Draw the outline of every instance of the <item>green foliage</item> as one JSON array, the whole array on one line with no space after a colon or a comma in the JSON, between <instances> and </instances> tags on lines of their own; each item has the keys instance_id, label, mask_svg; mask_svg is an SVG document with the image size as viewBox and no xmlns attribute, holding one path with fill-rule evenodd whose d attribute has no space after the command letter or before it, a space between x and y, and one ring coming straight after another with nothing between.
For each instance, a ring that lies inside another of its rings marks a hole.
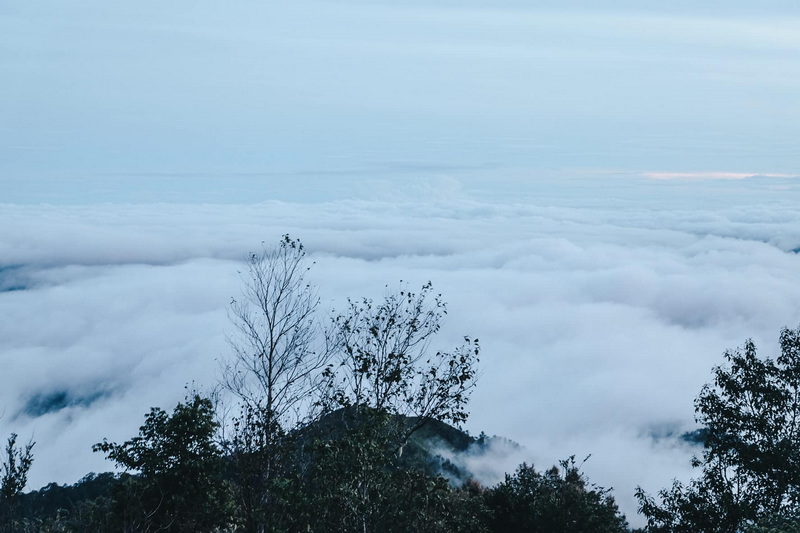
<instances>
[{"instance_id":1,"label":"green foliage","mask_svg":"<svg viewBox=\"0 0 800 533\"><path fill-rule=\"evenodd\" d=\"M301 481L301 491L306 507L302 514L304 522L311 531L375 531L377 519L382 511L382 493L385 489L389 478L385 425L388 419L377 412L362 412L348 411L344 417L345 425L331 427L327 434L317 437L306 449L308 466Z\"/></svg>"},{"instance_id":2,"label":"green foliage","mask_svg":"<svg viewBox=\"0 0 800 533\"><path fill-rule=\"evenodd\" d=\"M639 488L637 492L641 512L647 517L649 530L657 532L736 533L746 526L772 516L782 516L800 508L800 331L784 328L780 335L781 355L775 360L758 358L754 343L748 340L743 348L724 353L728 365L715 367L713 383L705 385L695 402L696 420L707 430L702 458L695 458L692 465L702 469L702 475L687 485L675 482L672 487L659 491L660 503Z\"/></svg>"},{"instance_id":3,"label":"green foliage","mask_svg":"<svg viewBox=\"0 0 800 533\"><path fill-rule=\"evenodd\" d=\"M628 531L626 519L621 515L609 490L590 484L575 464L574 456L560 463L561 471L555 467L542 473L536 471L534 467L523 463L513 475L506 475L505 481L487 492L486 500L493 515L491 531L499 533L621 533Z\"/></svg>"},{"instance_id":4,"label":"green foliage","mask_svg":"<svg viewBox=\"0 0 800 533\"><path fill-rule=\"evenodd\" d=\"M720 470L708 469L704 472L704 477L698 480L692 480L688 486L675 480L672 487L659 491L659 502L638 487L635 494L639 502L639 512L647 518L647 532L654 533L737 533L744 518L737 511L734 494L730 491Z\"/></svg>"},{"instance_id":5,"label":"green foliage","mask_svg":"<svg viewBox=\"0 0 800 533\"><path fill-rule=\"evenodd\" d=\"M744 533L800 533L800 514L795 512L790 515L771 517L759 521L757 525L752 526L745 529Z\"/></svg>"},{"instance_id":6,"label":"green foliage","mask_svg":"<svg viewBox=\"0 0 800 533\"><path fill-rule=\"evenodd\" d=\"M0 482L0 531L15 531L21 528L17 520L17 510L19 496L27 483L27 475L32 465L33 460L32 449L35 443L31 441L22 448L17 447L17 434L12 433L8 439L5 451L5 457L2 464L2 478Z\"/></svg>"},{"instance_id":7,"label":"green foliage","mask_svg":"<svg viewBox=\"0 0 800 533\"><path fill-rule=\"evenodd\" d=\"M7 442L5 453L5 459L2 465L3 471L0 483L0 496L5 503L9 505L13 504L18 496L27 484L27 475L33 461L32 449L35 443L31 441L23 448L18 448L16 444L17 434L12 433Z\"/></svg>"},{"instance_id":8,"label":"green foliage","mask_svg":"<svg viewBox=\"0 0 800 533\"><path fill-rule=\"evenodd\" d=\"M230 478L238 505L236 516L244 532L284 531L288 520L287 515L292 512L286 498L287 478L293 477L296 466L296 435L285 433L266 412L264 408L242 405L240 414L233 419L231 438L223 440Z\"/></svg>"},{"instance_id":9,"label":"green foliage","mask_svg":"<svg viewBox=\"0 0 800 533\"><path fill-rule=\"evenodd\" d=\"M417 471L409 470L397 470L392 472L388 480L387 489L383 496L383 515L378 526L374 531L401 532L414 531L424 533L475 533L488 532L488 511L482 499L482 493L475 485L454 490L444 478L429 476Z\"/></svg>"},{"instance_id":10,"label":"green foliage","mask_svg":"<svg viewBox=\"0 0 800 533\"><path fill-rule=\"evenodd\" d=\"M431 460L423 455L426 440L450 443L453 450L465 450L487 438L475 439L447 424L433 422L414 434L400 458L388 445L399 417L367 408L336 411L282 441L279 466L270 479L258 478L254 483L265 483L267 499L251 500L253 514L245 514L238 490L234 514L228 492L217 488L243 483L242 472L258 471L238 468L235 462L249 459L225 455L221 470L211 456L212 483L202 481L195 468L182 471L195 479L195 492L188 492L172 478L180 472L180 466L182 452L165 461L154 448L162 442L164 452L182 447L167 425L176 416L184 421L174 427L187 427L193 418L201 429L209 424L208 402L180 404L173 415L148 417L143 428L157 419L159 428L141 429L140 436L122 445L107 444L109 451L118 450L127 463L139 465L132 473L89 475L73 486L50 485L21 497L22 518L11 531L109 533L123 531L199 531L342 532L377 533L387 532L478 533L526 531L607 532L624 531L624 518L620 517L607 490L590 485L571 460L562 463L562 472L555 469L540 474L526 464L494 489L485 489L473 481L457 488L426 469ZM207 512L205 521L186 509L187 503ZM184 444L206 440L189 438ZM418 450L409 456L408 450L416 446ZM143 462L158 464L155 469ZM248 524L248 515L257 519ZM411 427L414 420L404 420Z\"/></svg>"},{"instance_id":11,"label":"green foliage","mask_svg":"<svg viewBox=\"0 0 800 533\"><path fill-rule=\"evenodd\" d=\"M93 446L94 450L103 452L120 466L139 475L125 477L113 494L114 512L125 530L147 531L154 530L177 532L211 531L229 523L231 511L228 486L222 475L222 455L214 441L217 424L214 419L214 407L209 399L195 395L185 403L179 403L171 415L158 408L151 409L139 431L139 435L122 444L103 442Z\"/></svg>"},{"instance_id":12,"label":"green foliage","mask_svg":"<svg viewBox=\"0 0 800 533\"><path fill-rule=\"evenodd\" d=\"M51 483L41 489L20 495L20 514L36 520L43 531L49 528L54 530L74 532L100 532L111 531L112 517L111 495L120 481L120 476L110 473L95 474L90 473L74 484L70 486Z\"/></svg>"}]
</instances>

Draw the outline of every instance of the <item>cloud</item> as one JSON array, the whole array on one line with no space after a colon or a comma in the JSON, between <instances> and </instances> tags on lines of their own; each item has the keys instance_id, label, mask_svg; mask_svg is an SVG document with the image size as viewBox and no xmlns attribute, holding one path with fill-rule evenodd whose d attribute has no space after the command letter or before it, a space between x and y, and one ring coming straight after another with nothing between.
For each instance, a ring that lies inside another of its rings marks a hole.
<instances>
[{"instance_id":1,"label":"cloud","mask_svg":"<svg viewBox=\"0 0 800 533\"><path fill-rule=\"evenodd\" d=\"M442 470L442 475L449 478L457 487L469 479L473 479L485 487L492 487L504 480L506 474L514 472L520 463L530 461L530 452L518 444L502 437L490 437L484 436L477 442L471 443L467 449L460 452L448 447L433 447L433 454L437 455L442 459L445 466ZM455 470L447 466L454 465Z\"/></svg>"},{"instance_id":2,"label":"cloud","mask_svg":"<svg viewBox=\"0 0 800 533\"><path fill-rule=\"evenodd\" d=\"M409 188L400 180L374 183L362 198L324 202L217 205L146 204L74 206L6 205L0 215L0 286L17 288L0 292L0 349L4 363L0 393L0 434L33 435L37 442L31 487L52 481L73 482L89 471L103 471L112 466L89 448L104 437L117 442L133 437L151 405L169 409L183 397L185 384L214 387L220 357L228 353L226 305L239 292L241 259L262 242L276 242L284 232L301 239L315 264L309 275L318 286L324 312L342 306L348 296L378 298L402 279L413 287L430 280L449 304L447 321L433 349L459 345L464 334L482 339L482 374L471 403L468 430L507 437L525 446L528 461L544 469L571 455L593 455L583 468L594 483L614 487L618 502L635 523L634 486L652 491L691 474L689 444L655 436L659 427L677 434L694 429L692 401L723 352L753 338L764 355L775 355L779 328L800 324L800 255L800 210L795 202L756 179L693 183L633 179L523 184L484 196L480 190L498 183L433 178ZM495 479L520 457L483 464Z\"/></svg>"},{"instance_id":3,"label":"cloud","mask_svg":"<svg viewBox=\"0 0 800 533\"><path fill-rule=\"evenodd\" d=\"M642 175L647 178L659 180L739 180L751 178L797 178L798 176L793 174L757 173L727 172L643 172Z\"/></svg>"}]
</instances>

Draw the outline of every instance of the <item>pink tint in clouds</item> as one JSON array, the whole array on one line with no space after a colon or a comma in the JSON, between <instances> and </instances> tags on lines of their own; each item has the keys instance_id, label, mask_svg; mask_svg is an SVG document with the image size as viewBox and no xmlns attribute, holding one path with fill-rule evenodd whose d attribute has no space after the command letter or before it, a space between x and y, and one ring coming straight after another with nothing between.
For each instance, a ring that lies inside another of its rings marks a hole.
<instances>
[{"instance_id":1,"label":"pink tint in clouds","mask_svg":"<svg viewBox=\"0 0 800 533\"><path fill-rule=\"evenodd\" d=\"M645 178L660 180L738 180L756 177L781 178L794 178L799 176L794 174L768 173L721 172L706 171L700 171L696 172L643 172L642 174Z\"/></svg>"}]
</instances>

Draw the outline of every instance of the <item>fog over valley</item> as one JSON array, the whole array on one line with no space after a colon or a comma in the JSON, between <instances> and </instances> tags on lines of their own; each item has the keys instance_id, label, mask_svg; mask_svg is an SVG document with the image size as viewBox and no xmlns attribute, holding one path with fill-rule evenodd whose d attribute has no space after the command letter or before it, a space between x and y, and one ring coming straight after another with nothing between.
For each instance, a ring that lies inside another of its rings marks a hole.
<instances>
[{"instance_id":1,"label":"fog over valley","mask_svg":"<svg viewBox=\"0 0 800 533\"><path fill-rule=\"evenodd\" d=\"M381 186L357 199L302 203L271 201L248 204L101 204L92 206L6 205L2 212L2 249L0 349L4 355L1 431L34 436L37 453L29 484L35 488L50 481L73 482L89 471L105 471L111 466L89 448L104 437L119 441L134 433L149 406L171 406L183 397L185 385L211 389L217 382L220 358L230 350L224 339L231 331L225 308L240 291L239 271L246 253L287 233L302 239L314 264L310 272L326 311L345 306L347 297L381 297L387 289L432 281L449 305L445 327L437 342L447 348L466 335L481 338L481 372L466 429L509 438L525 447L484 475L498 480L523 459L546 467L570 455L593 455L583 468L598 483L611 487L627 516L635 515L634 486L658 489L678 476L689 477L688 459L696 452L679 435L695 428L692 401L725 350L752 338L763 352L774 356L779 328L800 324L800 213L793 179L753 179L691 183L693 190L713 190L719 202L685 194L686 181L664 182L632 177L618 180L610 191L584 179L563 190L563 202L537 200L536 194L494 200L455 186L457 179L416 180L420 194L400 185L393 192ZM657 196L668 207L656 208L648 198Z\"/></svg>"}]
</instances>

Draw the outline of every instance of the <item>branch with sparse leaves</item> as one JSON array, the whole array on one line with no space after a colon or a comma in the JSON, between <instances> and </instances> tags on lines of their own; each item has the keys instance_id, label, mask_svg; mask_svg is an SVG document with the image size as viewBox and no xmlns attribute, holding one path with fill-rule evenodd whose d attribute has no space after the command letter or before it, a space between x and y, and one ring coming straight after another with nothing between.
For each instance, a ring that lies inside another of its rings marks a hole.
<instances>
[{"instance_id":1,"label":"branch with sparse leaves","mask_svg":"<svg viewBox=\"0 0 800 533\"><path fill-rule=\"evenodd\" d=\"M335 363L325 370L328 409L343 407L366 407L396 415L416 417L421 421L435 419L461 424L467 417L466 405L476 382L480 348L478 339L464 337L464 344L451 350L431 352L429 347L447 312L446 305L428 282L416 293L403 289L395 293L388 293L381 303L366 298L358 301L349 300L348 311L335 316L329 337L330 345L334 347Z\"/></svg>"}]
</instances>

